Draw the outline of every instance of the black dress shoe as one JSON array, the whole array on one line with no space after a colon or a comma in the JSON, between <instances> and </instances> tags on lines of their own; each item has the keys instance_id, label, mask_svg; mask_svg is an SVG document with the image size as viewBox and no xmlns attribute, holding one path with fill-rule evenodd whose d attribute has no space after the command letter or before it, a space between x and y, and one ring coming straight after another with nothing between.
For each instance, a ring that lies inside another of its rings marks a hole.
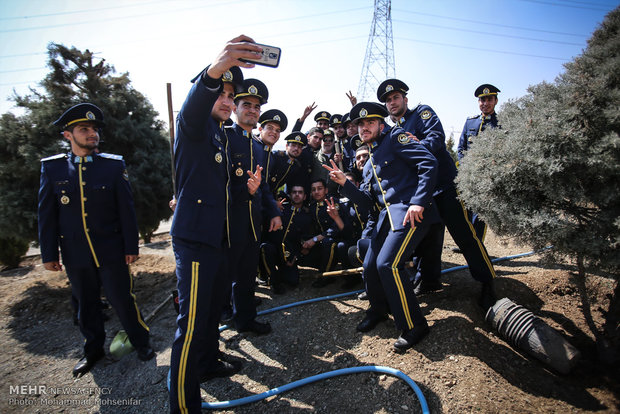
<instances>
[{"instance_id":1,"label":"black dress shoe","mask_svg":"<svg viewBox=\"0 0 620 414\"><path fill-rule=\"evenodd\" d=\"M220 378L229 377L235 374L240 371L242 367L242 363L239 361L226 361L219 358L216 362L215 367L203 374L200 378L201 383L205 382L214 378Z\"/></svg>"},{"instance_id":2,"label":"black dress shoe","mask_svg":"<svg viewBox=\"0 0 620 414\"><path fill-rule=\"evenodd\" d=\"M151 346L144 346L146 347L141 347L136 349L137 353L139 359L143 361L147 361L151 359L155 356L155 353Z\"/></svg>"},{"instance_id":3,"label":"black dress shoe","mask_svg":"<svg viewBox=\"0 0 620 414\"><path fill-rule=\"evenodd\" d=\"M443 289L442 283L437 279L432 280L422 280L414 290L414 294L419 295L429 293L441 290Z\"/></svg>"},{"instance_id":4,"label":"black dress shoe","mask_svg":"<svg viewBox=\"0 0 620 414\"><path fill-rule=\"evenodd\" d=\"M478 303L485 313L486 311L496 303L497 299L495 291L494 281L490 281L482 284L482 288L480 297Z\"/></svg>"},{"instance_id":5,"label":"black dress shoe","mask_svg":"<svg viewBox=\"0 0 620 414\"><path fill-rule=\"evenodd\" d=\"M360 332L367 332L375 328L377 324L389 318L387 315L369 315L367 314L361 322L357 325L356 330Z\"/></svg>"},{"instance_id":6,"label":"black dress shoe","mask_svg":"<svg viewBox=\"0 0 620 414\"><path fill-rule=\"evenodd\" d=\"M360 300L368 300L368 295L366 291L365 291L361 293L360 293L357 298Z\"/></svg>"},{"instance_id":7,"label":"black dress shoe","mask_svg":"<svg viewBox=\"0 0 620 414\"><path fill-rule=\"evenodd\" d=\"M407 331L404 331L399 338L395 341L394 345L395 351L399 352L403 352L410 348L419 342L429 333L430 329L427 324L423 326L419 326Z\"/></svg>"},{"instance_id":8,"label":"black dress shoe","mask_svg":"<svg viewBox=\"0 0 620 414\"><path fill-rule=\"evenodd\" d=\"M254 320L245 326L241 328L237 328L237 332L252 332L258 335L264 335L270 333L272 329L270 323L264 323Z\"/></svg>"},{"instance_id":9,"label":"black dress shoe","mask_svg":"<svg viewBox=\"0 0 620 414\"><path fill-rule=\"evenodd\" d=\"M85 356L77 362L77 363L74 367L72 372L74 377L79 377L90 371L95 364L101 359L105 356L103 349L89 356Z\"/></svg>"}]
</instances>

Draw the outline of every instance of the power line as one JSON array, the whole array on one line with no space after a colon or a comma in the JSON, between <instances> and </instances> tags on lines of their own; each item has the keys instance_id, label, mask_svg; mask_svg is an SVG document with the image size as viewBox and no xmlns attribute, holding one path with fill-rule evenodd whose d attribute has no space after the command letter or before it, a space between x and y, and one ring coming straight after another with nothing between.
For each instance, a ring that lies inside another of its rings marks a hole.
<instances>
[{"instance_id":1,"label":"power line","mask_svg":"<svg viewBox=\"0 0 620 414\"><path fill-rule=\"evenodd\" d=\"M578 37L583 38L589 36L585 34L580 34L554 31L516 26L509 25L477 20L467 19L435 14L409 11L407 10L395 9L394 11L397 13L404 13L420 15L425 16L442 18L450 20L460 21L469 23L473 23L486 26L490 26L514 29L528 31L562 35Z\"/></svg>"},{"instance_id":2,"label":"power line","mask_svg":"<svg viewBox=\"0 0 620 414\"><path fill-rule=\"evenodd\" d=\"M567 61L570 59L549 56L528 54L525 53L511 52L499 50L489 49L467 46L458 45L446 43L428 41L424 40L416 39L411 39L399 37L396 39L414 42L419 43L423 43L449 47L466 49L473 50L496 53L512 55L539 58L555 60L563 61Z\"/></svg>"},{"instance_id":3,"label":"power line","mask_svg":"<svg viewBox=\"0 0 620 414\"><path fill-rule=\"evenodd\" d=\"M602 11L609 11L609 9L605 8L599 8L582 6L556 3L550 1L534 0L519 0L525 2L526 2L543 4L553 6L569 8L583 9L587 10Z\"/></svg>"},{"instance_id":4,"label":"power line","mask_svg":"<svg viewBox=\"0 0 620 414\"><path fill-rule=\"evenodd\" d=\"M507 38L512 38L517 39L534 41L552 43L568 45L575 46L583 46L583 43L576 43L533 38L522 36L511 35L467 29L456 28L447 26L436 25L424 23L417 22L413 22L401 20L393 20L400 23L409 24L445 29L449 30L458 31L481 34L492 36Z\"/></svg>"},{"instance_id":5,"label":"power line","mask_svg":"<svg viewBox=\"0 0 620 414\"><path fill-rule=\"evenodd\" d=\"M154 1L135 4L127 4L120 6L108 7L93 9L89 9L69 11L52 13L33 15L22 16L6 17L0 17L0 21L30 19L45 17L49 17L56 16L77 14L95 12L103 11L108 10L114 10L133 7L143 7L147 5L155 4L160 3L165 3L169 0L157 0L159 1Z\"/></svg>"}]
</instances>

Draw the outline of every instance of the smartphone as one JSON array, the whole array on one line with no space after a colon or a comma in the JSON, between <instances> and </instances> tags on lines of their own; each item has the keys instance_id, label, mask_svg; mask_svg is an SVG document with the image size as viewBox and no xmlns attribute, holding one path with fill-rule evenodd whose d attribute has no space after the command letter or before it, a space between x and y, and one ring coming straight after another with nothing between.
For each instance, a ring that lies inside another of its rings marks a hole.
<instances>
[{"instance_id":1,"label":"smartphone","mask_svg":"<svg viewBox=\"0 0 620 414\"><path fill-rule=\"evenodd\" d=\"M278 67L280 59L281 53L281 49L278 47L270 46L256 43L256 45L263 49L261 56L254 59L239 59L242 61L256 64L274 68Z\"/></svg>"}]
</instances>

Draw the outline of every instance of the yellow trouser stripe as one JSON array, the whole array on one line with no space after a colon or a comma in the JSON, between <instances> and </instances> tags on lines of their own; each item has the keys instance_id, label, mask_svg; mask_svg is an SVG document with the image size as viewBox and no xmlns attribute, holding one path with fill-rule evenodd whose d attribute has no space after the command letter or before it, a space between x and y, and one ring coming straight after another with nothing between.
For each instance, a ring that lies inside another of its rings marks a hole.
<instances>
[{"instance_id":1,"label":"yellow trouser stripe","mask_svg":"<svg viewBox=\"0 0 620 414\"><path fill-rule=\"evenodd\" d=\"M487 265L494 279L496 277L494 269L492 265L484 247L483 246L481 241L477 238L475 230L468 216L467 211L462 201L459 199L460 204L462 212L472 234Z\"/></svg>"},{"instance_id":2,"label":"yellow trouser stripe","mask_svg":"<svg viewBox=\"0 0 620 414\"><path fill-rule=\"evenodd\" d=\"M184 389L187 364L187 360L193 335L195 323L197 299L199 267L199 262L192 262L192 268L190 294L189 312L186 333L183 345L182 350L177 381L177 395L179 407L182 413L189 413L185 399L185 391Z\"/></svg>"},{"instance_id":3,"label":"yellow trouser stripe","mask_svg":"<svg viewBox=\"0 0 620 414\"><path fill-rule=\"evenodd\" d=\"M254 224L253 220L252 209L252 202L253 201L249 200L249 213L250 221L254 238L255 241L258 241Z\"/></svg>"},{"instance_id":4,"label":"yellow trouser stripe","mask_svg":"<svg viewBox=\"0 0 620 414\"><path fill-rule=\"evenodd\" d=\"M404 288L401 281L398 269L396 265L400 260L404 251L412 236L416 228L412 227L408 232L391 266L395 283L398 291L407 324L409 329L413 329L414 325L409 310L405 293Z\"/></svg>"},{"instance_id":5,"label":"yellow trouser stripe","mask_svg":"<svg viewBox=\"0 0 620 414\"><path fill-rule=\"evenodd\" d=\"M133 299L134 306L135 308L138 321L147 331L150 331L149 327L146 324L143 320L140 312L137 305L135 293L134 295L133 290L133 277L131 272L131 268L128 264L128 270L130 281L130 294Z\"/></svg>"},{"instance_id":6,"label":"yellow trouser stripe","mask_svg":"<svg viewBox=\"0 0 620 414\"><path fill-rule=\"evenodd\" d=\"M336 243L332 243L330 250L330 254L329 258L325 271L329 271L331 267L332 262L334 255L334 251Z\"/></svg>"},{"instance_id":7,"label":"yellow trouser stripe","mask_svg":"<svg viewBox=\"0 0 620 414\"><path fill-rule=\"evenodd\" d=\"M264 250L262 248L261 250L261 255L263 262L265 268L268 275L271 276L271 274L267 261Z\"/></svg>"}]
</instances>

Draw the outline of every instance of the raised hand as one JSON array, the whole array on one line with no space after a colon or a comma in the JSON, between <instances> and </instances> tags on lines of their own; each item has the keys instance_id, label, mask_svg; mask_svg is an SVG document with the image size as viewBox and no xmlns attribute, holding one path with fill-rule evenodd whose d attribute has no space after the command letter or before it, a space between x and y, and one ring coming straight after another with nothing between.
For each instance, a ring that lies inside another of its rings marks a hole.
<instances>
[{"instance_id":1,"label":"raised hand","mask_svg":"<svg viewBox=\"0 0 620 414\"><path fill-rule=\"evenodd\" d=\"M342 186L346 183L347 179L345 175L338 167L334 161L335 160L330 160L331 166L331 167L325 164L321 166L329 171L329 178L333 181Z\"/></svg>"},{"instance_id":2,"label":"raised hand","mask_svg":"<svg viewBox=\"0 0 620 414\"><path fill-rule=\"evenodd\" d=\"M233 66L237 66L245 68L254 68L254 64L241 61L242 58L249 59L255 59L261 56L262 48L254 44L254 40L248 36L240 35L229 41L209 68L207 74L214 79L218 79L229 69Z\"/></svg>"},{"instance_id":3,"label":"raised hand","mask_svg":"<svg viewBox=\"0 0 620 414\"><path fill-rule=\"evenodd\" d=\"M263 168L258 164L254 173L248 170L246 172L250 178L249 178L247 182L248 190L251 195L254 195L258 189L261 183L262 176L262 172Z\"/></svg>"},{"instance_id":4,"label":"raised hand","mask_svg":"<svg viewBox=\"0 0 620 414\"><path fill-rule=\"evenodd\" d=\"M351 91L349 91L346 95L350 102L352 106L355 106L357 103L357 98L353 95Z\"/></svg>"},{"instance_id":5,"label":"raised hand","mask_svg":"<svg viewBox=\"0 0 620 414\"><path fill-rule=\"evenodd\" d=\"M299 120L303 121L309 116L311 112L317 108L317 106L314 101L311 105L306 106L306 108L305 108L302 116Z\"/></svg>"}]
</instances>

